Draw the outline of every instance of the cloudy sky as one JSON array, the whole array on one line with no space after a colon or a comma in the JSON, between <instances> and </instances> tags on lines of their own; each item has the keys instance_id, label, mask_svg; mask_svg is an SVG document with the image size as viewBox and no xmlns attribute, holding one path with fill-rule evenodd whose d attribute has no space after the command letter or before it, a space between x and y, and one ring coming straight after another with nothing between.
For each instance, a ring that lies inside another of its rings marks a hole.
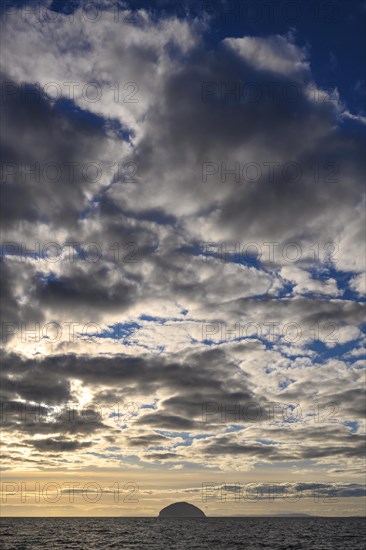
<instances>
[{"instance_id":1,"label":"cloudy sky","mask_svg":"<svg viewBox=\"0 0 366 550\"><path fill-rule=\"evenodd\" d=\"M212 515L303 513L326 515L359 515L364 513L364 315L365 274L364 207L365 84L363 42L365 2L183 2L48 1L4 1L2 9L1 98L2 140L1 188L2 192L2 429L3 433L2 488L5 515L155 515L165 504L186 499Z\"/></svg>"}]
</instances>

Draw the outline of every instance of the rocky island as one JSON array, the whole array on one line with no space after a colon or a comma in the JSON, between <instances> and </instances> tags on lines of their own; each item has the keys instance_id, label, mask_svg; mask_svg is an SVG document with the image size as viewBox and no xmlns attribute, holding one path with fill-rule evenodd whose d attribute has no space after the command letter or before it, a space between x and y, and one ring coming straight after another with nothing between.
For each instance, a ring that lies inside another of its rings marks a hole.
<instances>
[{"instance_id":1,"label":"rocky island","mask_svg":"<svg viewBox=\"0 0 366 550\"><path fill-rule=\"evenodd\" d=\"M202 510L195 506L186 502L178 502L167 506L161 510L159 514L159 518L205 518L206 516Z\"/></svg>"}]
</instances>

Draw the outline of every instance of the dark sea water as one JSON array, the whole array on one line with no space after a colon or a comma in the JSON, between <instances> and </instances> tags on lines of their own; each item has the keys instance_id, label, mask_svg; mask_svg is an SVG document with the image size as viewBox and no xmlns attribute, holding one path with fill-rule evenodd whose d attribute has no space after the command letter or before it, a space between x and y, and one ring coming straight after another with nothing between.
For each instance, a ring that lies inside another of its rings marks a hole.
<instances>
[{"instance_id":1,"label":"dark sea water","mask_svg":"<svg viewBox=\"0 0 366 550\"><path fill-rule=\"evenodd\" d=\"M147 549L156 550L183 549L187 550L196 549L290 550L361 550L365 550L365 522L360 518L217 518L178 520L172 519L133 518L4 518L1 521L1 548L6 549L28 550L81 549L93 550L110 549Z\"/></svg>"}]
</instances>

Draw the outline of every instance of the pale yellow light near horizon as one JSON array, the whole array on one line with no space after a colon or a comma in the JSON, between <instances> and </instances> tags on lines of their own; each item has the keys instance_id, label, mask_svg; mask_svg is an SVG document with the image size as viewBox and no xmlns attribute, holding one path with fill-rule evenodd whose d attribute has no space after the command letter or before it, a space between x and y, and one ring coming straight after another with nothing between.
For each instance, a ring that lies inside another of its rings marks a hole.
<instances>
[{"instance_id":1,"label":"pale yellow light near horizon","mask_svg":"<svg viewBox=\"0 0 366 550\"><path fill-rule=\"evenodd\" d=\"M306 497L302 495L297 500L290 496L273 499L267 498L256 498L250 493L242 492L240 500L234 494L222 489L226 485L238 484L252 487L257 483L287 483L290 479L296 482L296 474L289 476L289 472L274 476L267 472L258 477L258 472L217 472L189 471L133 470L124 470L85 472L7 472L2 474L1 485L2 516L29 517L157 517L162 508L175 502L184 501L191 503L203 510L207 516L238 516L292 514L304 514L324 516L350 516L365 515L365 506L362 498L344 498L332 497L326 498ZM301 482L314 480L310 474L302 477Z\"/></svg>"}]
</instances>

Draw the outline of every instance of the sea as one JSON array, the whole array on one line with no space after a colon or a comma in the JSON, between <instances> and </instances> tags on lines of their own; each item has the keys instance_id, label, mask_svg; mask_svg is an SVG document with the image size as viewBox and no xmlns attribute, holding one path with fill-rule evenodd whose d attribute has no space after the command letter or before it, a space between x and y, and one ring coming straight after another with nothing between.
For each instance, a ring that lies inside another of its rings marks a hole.
<instances>
[{"instance_id":1,"label":"sea","mask_svg":"<svg viewBox=\"0 0 366 550\"><path fill-rule=\"evenodd\" d=\"M183 519L128 518L1 518L1 549L36 550L74 549L97 550L108 549L159 550L182 549L186 550L199 549L217 550L226 549L259 550L366 550L366 522L361 518L327 518L305 517L297 518L275 517L210 518L202 519Z\"/></svg>"}]
</instances>

